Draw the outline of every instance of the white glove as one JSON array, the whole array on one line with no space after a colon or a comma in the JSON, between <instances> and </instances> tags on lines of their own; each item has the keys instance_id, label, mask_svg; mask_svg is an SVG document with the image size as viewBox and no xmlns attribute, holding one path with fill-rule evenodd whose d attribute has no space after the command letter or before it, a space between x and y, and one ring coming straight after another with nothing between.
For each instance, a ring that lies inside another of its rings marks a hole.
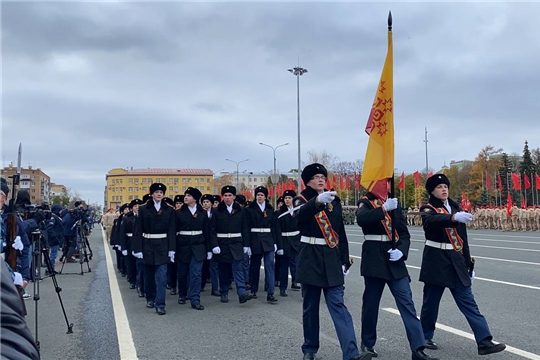
<instances>
[{"instance_id":1,"label":"white glove","mask_svg":"<svg viewBox=\"0 0 540 360\"><path fill-rule=\"evenodd\" d=\"M473 282L474 282L475 278L475 272L474 269L470 278L471 282L471 286Z\"/></svg>"},{"instance_id":2,"label":"white glove","mask_svg":"<svg viewBox=\"0 0 540 360\"><path fill-rule=\"evenodd\" d=\"M350 270L350 269L346 271L345 270L345 265L342 265L342 270L344 278L345 277L349 274Z\"/></svg>"},{"instance_id":3,"label":"white glove","mask_svg":"<svg viewBox=\"0 0 540 360\"><path fill-rule=\"evenodd\" d=\"M215 246L212 250L212 253L217 255L218 254L222 253L221 252L221 250L219 246L216 247Z\"/></svg>"},{"instance_id":4,"label":"white glove","mask_svg":"<svg viewBox=\"0 0 540 360\"><path fill-rule=\"evenodd\" d=\"M469 213L461 211L455 214L454 215L454 220L458 222L465 223L472 221L473 217L473 215Z\"/></svg>"},{"instance_id":5,"label":"white glove","mask_svg":"<svg viewBox=\"0 0 540 360\"><path fill-rule=\"evenodd\" d=\"M122 249L120 245L116 245L116 247L120 252Z\"/></svg>"},{"instance_id":6,"label":"white glove","mask_svg":"<svg viewBox=\"0 0 540 360\"><path fill-rule=\"evenodd\" d=\"M398 249L391 249L387 251L390 255L390 261L397 261L403 257L403 253Z\"/></svg>"},{"instance_id":7,"label":"white glove","mask_svg":"<svg viewBox=\"0 0 540 360\"><path fill-rule=\"evenodd\" d=\"M277 250L277 255L284 255L284 253L283 249Z\"/></svg>"},{"instance_id":8,"label":"white glove","mask_svg":"<svg viewBox=\"0 0 540 360\"><path fill-rule=\"evenodd\" d=\"M14 272L14 277L13 281L15 285L22 286L23 286L23 280L22 275L18 272Z\"/></svg>"},{"instance_id":9,"label":"white glove","mask_svg":"<svg viewBox=\"0 0 540 360\"><path fill-rule=\"evenodd\" d=\"M243 250L244 254L248 254L248 256L250 252L251 254L251 250L250 247L243 247Z\"/></svg>"},{"instance_id":10,"label":"white glove","mask_svg":"<svg viewBox=\"0 0 540 360\"><path fill-rule=\"evenodd\" d=\"M213 256L213 253L211 252L207 252L207 260L211 260Z\"/></svg>"},{"instance_id":11,"label":"white glove","mask_svg":"<svg viewBox=\"0 0 540 360\"><path fill-rule=\"evenodd\" d=\"M274 252L277 252L277 244L274 244Z\"/></svg>"},{"instance_id":12,"label":"white glove","mask_svg":"<svg viewBox=\"0 0 540 360\"><path fill-rule=\"evenodd\" d=\"M16 236L16 237L13 242L12 247L16 250L23 250L24 246L21 240L20 236Z\"/></svg>"},{"instance_id":13,"label":"white glove","mask_svg":"<svg viewBox=\"0 0 540 360\"><path fill-rule=\"evenodd\" d=\"M139 259L143 259L143 254L142 252L138 252L136 253L132 251L132 255L137 258Z\"/></svg>"},{"instance_id":14,"label":"white glove","mask_svg":"<svg viewBox=\"0 0 540 360\"><path fill-rule=\"evenodd\" d=\"M386 202L382 206L384 210L388 212L389 211L397 209L398 205L398 201L397 198L388 198Z\"/></svg>"},{"instance_id":15,"label":"white glove","mask_svg":"<svg viewBox=\"0 0 540 360\"><path fill-rule=\"evenodd\" d=\"M330 203L334 200L336 193L337 195L336 191L327 191L322 193L317 196L317 201L320 203L326 203L324 204Z\"/></svg>"},{"instance_id":16,"label":"white glove","mask_svg":"<svg viewBox=\"0 0 540 360\"><path fill-rule=\"evenodd\" d=\"M127 256L128 254L127 250L122 250L122 254L123 256Z\"/></svg>"},{"instance_id":17,"label":"white glove","mask_svg":"<svg viewBox=\"0 0 540 360\"><path fill-rule=\"evenodd\" d=\"M169 251L168 254L169 259L170 257L170 261L174 263L175 251Z\"/></svg>"}]
</instances>

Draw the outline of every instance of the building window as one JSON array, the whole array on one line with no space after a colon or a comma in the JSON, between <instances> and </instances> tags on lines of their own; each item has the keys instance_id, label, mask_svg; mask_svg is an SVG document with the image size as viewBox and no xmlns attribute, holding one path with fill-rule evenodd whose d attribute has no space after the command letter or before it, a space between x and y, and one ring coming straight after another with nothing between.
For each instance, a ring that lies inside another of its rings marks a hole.
<instances>
[{"instance_id":1,"label":"building window","mask_svg":"<svg viewBox=\"0 0 540 360\"><path fill-rule=\"evenodd\" d=\"M210 186L207 186L207 191L210 191Z\"/></svg>"},{"instance_id":2,"label":"building window","mask_svg":"<svg viewBox=\"0 0 540 360\"><path fill-rule=\"evenodd\" d=\"M209 183L210 182L210 178L207 178L207 183Z\"/></svg>"},{"instance_id":3,"label":"building window","mask_svg":"<svg viewBox=\"0 0 540 360\"><path fill-rule=\"evenodd\" d=\"M191 183L191 180L193 179L190 178L186 180L188 181L186 182Z\"/></svg>"},{"instance_id":4,"label":"building window","mask_svg":"<svg viewBox=\"0 0 540 360\"><path fill-rule=\"evenodd\" d=\"M253 181L256 182L257 182L257 178L254 178Z\"/></svg>"},{"instance_id":5,"label":"building window","mask_svg":"<svg viewBox=\"0 0 540 360\"><path fill-rule=\"evenodd\" d=\"M152 183L152 178L149 178L148 181L148 183Z\"/></svg>"},{"instance_id":6,"label":"building window","mask_svg":"<svg viewBox=\"0 0 540 360\"><path fill-rule=\"evenodd\" d=\"M182 183L186 183L187 181L187 179L183 178L182 181Z\"/></svg>"},{"instance_id":7,"label":"building window","mask_svg":"<svg viewBox=\"0 0 540 360\"><path fill-rule=\"evenodd\" d=\"M35 189L32 189L32 193L35 193Z\"/></svg>"},{"instance_id":8,"label":"building window","mask_svg":"<svg viewBox=\"0 0 540 360\"><path fill-rule=\"evenodd\" d=\"M137 184L138 184L138 178L136 178L135 180L134 178L134 183Z\"/></svg>"},{"instance_id":9,"label":"building window","mask_svg":"<svg viewBox=\"0 0 540 360\"><path fill-rule=\"evenodd\" d=\"M199 182L204 183L204 178L200 178L199 181Z\"/></svg>"},{"instance_id":10,"label":"building window","mask_svg":"<svg viewBox=\"0 0 540 360\"><path fill-rule=\"evenodd\" d=\"M130 201L133 200L133 196L129 196L129 199Z\"/></svg>"},{"instance_id":11,"label":"building window","mask_svg":"<svg viewBox=\"0 0 540 360\"><path fill-rule=\"evenodd\" d=\"M142 181L142 183L146 183L146 178L143 178Z\"/></svg>"},{"instance_id":12,"label":"building window","mask_svg":"<svg viewBox=\"0 0 540 360\"><path fill-rule=\"evenodd\" d=\"M32 196L32 200L35 200L35 196Z\"/></svg>"},{"instance_id":13,"label":"building window","mask_svg":"<svg viewBox=\"0 0 540 360\"><path fill-rule=\"evenodd\" d=\"M133 191L133 189L131 186L128 191L131 192Z\"/></svg>"},{"instance_id":14,"label":"building window","mask_svg":"<svg viewBox=\"0 0 540 360\"><path fill-rule=\"evenodd\" d=\"M188 188L185 186L183 186L182 189L184 191Z\"/></svg>"},{"instance_id":15,"label":"building window","mask_svg":"<svg viewBox=\"0 0 540 360\"><path fill-rule=\"evenodd\" d=\"M173 183L173 179L171 178L170 177L168 182L169 184Z\"/></svg>"},{"instance_id":16,"label":"building window","mask_svg":"<svg viewBox=\"0 0 540 360\"><path fill-rule=\"evenodd\" d=\"M129 178L129 183L133 183L133 179L131 178Z\"/></svg>"},{"instance_id":17,"label":"building window","mask_svg":"<svg viewBox=\"0 0 540 360\"><path fill-rule=\"evenodd\" d=\"M200 182L198 180L200 179L196 178L195 180L195 184L196 183Z\"/></svg>"}]
</instances>

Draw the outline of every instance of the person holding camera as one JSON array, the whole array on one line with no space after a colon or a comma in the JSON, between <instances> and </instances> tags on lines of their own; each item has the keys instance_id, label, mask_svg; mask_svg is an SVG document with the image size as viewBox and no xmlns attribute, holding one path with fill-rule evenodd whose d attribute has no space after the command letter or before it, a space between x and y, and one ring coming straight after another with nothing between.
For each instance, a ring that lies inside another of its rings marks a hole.
<instances>
[{"instance_id":1,"label":"person holding camera","mask_svg":"<svg viewBox=\"0 0 540 360\"><path fill-rule=\"evenodd\" d=\"M68 211L67 209L63 211L63 215L62 217L64 232L64 237L63 258L67 259L66 262L74 262L76 261L73 257L77 249L77 229L75 225L76 221L81 220L81 227L86 221L86 216L84 216L83 207L83 203L80 201L76 201L74 204L74 209Z\"/></svg>"}]
</instances>

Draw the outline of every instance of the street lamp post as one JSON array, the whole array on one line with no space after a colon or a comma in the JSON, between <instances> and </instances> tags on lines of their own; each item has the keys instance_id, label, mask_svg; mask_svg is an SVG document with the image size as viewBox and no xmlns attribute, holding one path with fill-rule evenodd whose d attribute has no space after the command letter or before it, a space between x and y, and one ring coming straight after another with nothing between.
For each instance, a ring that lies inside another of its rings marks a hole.
<instances>
[{"instance_id":1,"label":"street lamp post","mask_svg":"<svg viewBox=\"0 0 540 360\"><path fill-rule=\"evenodd\" d=\"M245 162L249 161L249 159L247 159L237 162L233 160L227 159L224 160L229 161L235 163L237 168L236 173L236 187L238 192L239 186L239 164Z\"/></svg>"},{"instance_id":2,"label":"street lamp post","mask_svg":"<svg viewBox=\"0 0 540 360\"><path fill-rule=\"evenodd\" d=\"M272 184L276 185L279 180L279 177L277 173L276 164L276 150L280 147L286 146L290 143L285 143L274 147L264 143L260 142L259 144L270 148L273 150L273 164L274 168L273 171L273 175L271 176ZM277 205L277 198L278 197L274 196L274 207L278 206Z\"/></svg>"},{"instance_id":3,"label":"street lamp post","mask_svg":"<svg viewBox=\"0 0 540 360\"><path fill-rule=\"evenodd\" d=\"M299 80L300 76L308 72L307 69L298 66L287 70L297 77L297 123L298 145L298 164L297 183L298 181L297 187L299 193L301 189L301 159L300 133L300 101Z\"/></svg>"}]
</instances>

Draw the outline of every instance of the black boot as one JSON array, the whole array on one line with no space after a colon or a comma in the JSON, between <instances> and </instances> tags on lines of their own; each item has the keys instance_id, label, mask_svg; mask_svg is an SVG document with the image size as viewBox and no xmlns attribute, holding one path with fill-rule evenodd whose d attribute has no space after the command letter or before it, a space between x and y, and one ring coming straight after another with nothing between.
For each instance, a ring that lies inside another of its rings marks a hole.
<instances>
[{"instance_id":1,"label":"black boot","mask_svg":"<svg viewBox=\"0 0 540 360\"><path fill-rule=\"evenodd\" d=\"M505 350L506 346L505 344L497 344L492 341L488 338L487 338L483 340L478 344L478 354L481 355L486 355L500 352L504 350Z\"/></svg>"},{"instance_id":2,"label":"black boot","mask_svg":"<svg viewBox=\"0 0 540 360\"><path fill-rule=\"evenodd\" d=\"M378 357L378 354L373 347L366 347L362 342L361 345L361 352L364 353L369 353L373 356L371 357Z\"/></svg>"},{"instance_id":3,"label":"black boot","mask_svg":"<svg viewBox=\"0 0 540 360\"><path fill-rule=\"evenodd\" d=\"M426 344L425 347L428 349L432 350L436 350L438 349L438 345L431 339L427 339L425 340Z\"/></svg>"},{"instance_id":4,"label":"black boot","mask_svg":"<svg viewBox=\"0 0 540 360\"><path fill-rule=\"evenodd\" d=\"M425 353L423 349L417 349L412 352L412 360L440 360L437 358L433 358L429 356Z\"/></svg>"}]
</instances>

